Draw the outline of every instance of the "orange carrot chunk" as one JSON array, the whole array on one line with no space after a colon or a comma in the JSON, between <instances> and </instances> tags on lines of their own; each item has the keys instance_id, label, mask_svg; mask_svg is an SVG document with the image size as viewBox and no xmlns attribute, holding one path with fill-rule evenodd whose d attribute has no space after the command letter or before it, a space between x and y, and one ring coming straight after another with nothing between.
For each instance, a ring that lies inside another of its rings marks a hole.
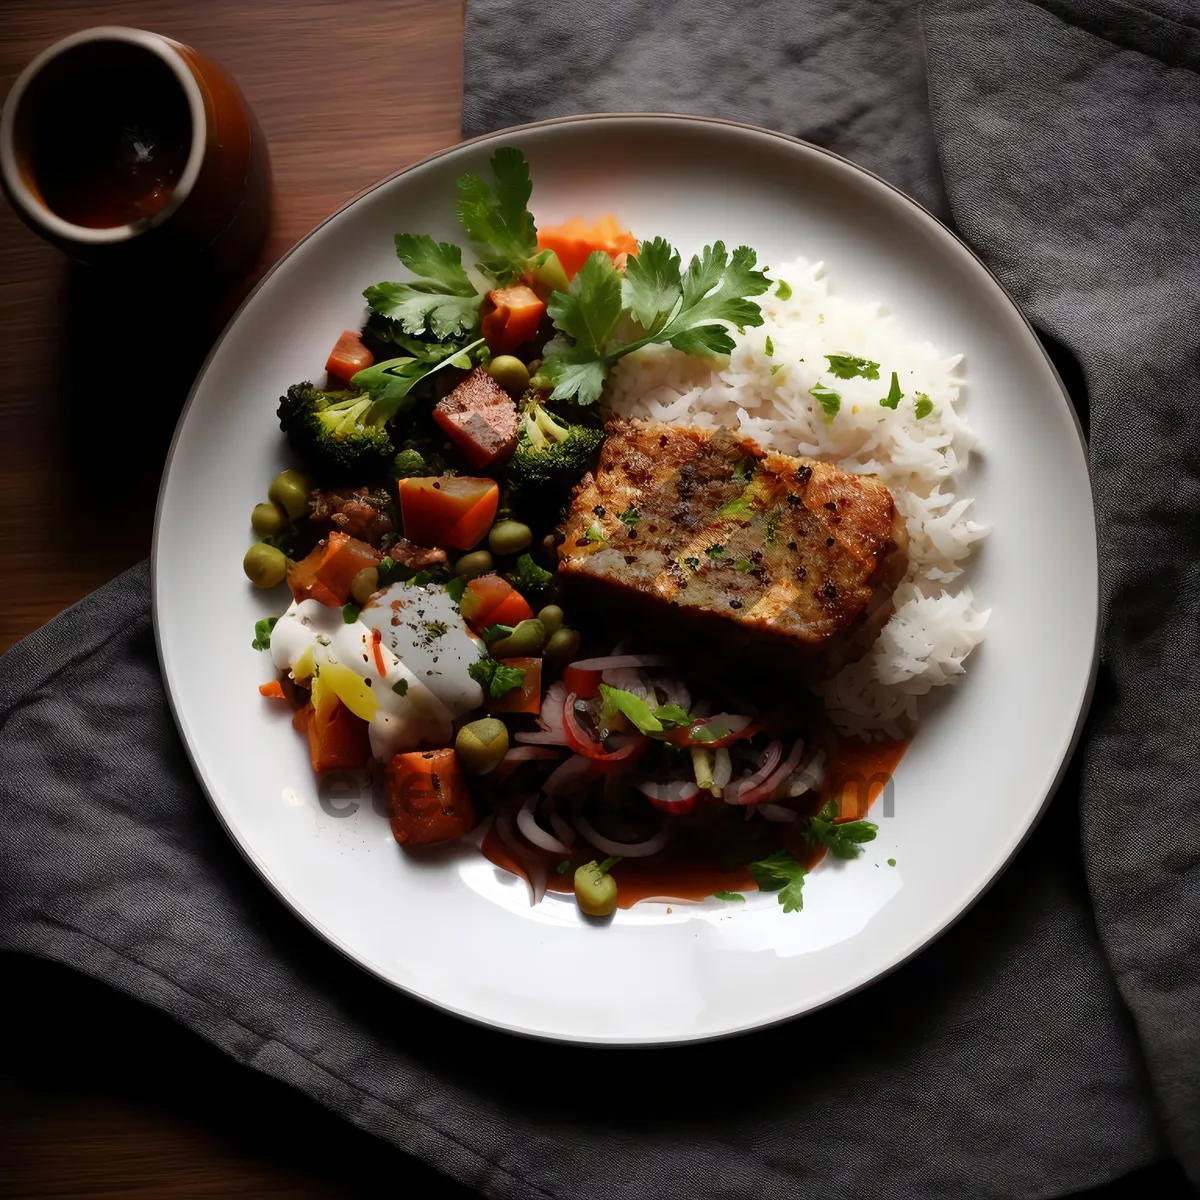
<instances>
[{"instance_id":1,"label":"orange carrot chunk","mask_svg":"<svg viewBox=\"0 0 1200 1200\"><path fill-rule=\"evenodd\" d=\"M481 330L493 354L509 354L532 339L546 310L546 304L528 285L518 284L488 292L481 321Z\"/></svg>"},{"instance_id":2,"label":"orange carrot chunk","mask_svg":"<svg viewBox=\"0 0 1200 1200\"><path fill-rule=\"evenodd\" d=\"M421 546L470 550L481 541L491 527L498 506L499 488L495 480L462 476L412 477L398 482L405 538Z\"/></svg>"},{"instance_id":3,"label":"orange carrot chunk","mask_svg":"<svg viewBox=\"0 0 1200 1200\"><path fill-rule=\"evenodd\" d=\"M370 764L371 756L368 723L353 714L333 695L329 694L318 710L310 701L293 715L293 726L307 735L313 770L317 772L339 769L357 769Z\"/></svg>"},{"instance_id":4,"label":"orange carrot chunk","mask_svg":"<svg viewBox=\"0 0 1200 1200\"><path fill-rule=\"evenodd\" d=\"M494 624L502 624L515 627L519 622L533 617L533 612L523 596L505 580L496 574L488 574L468 581L460 603L460 610L464 619L478 632Z\"/></svg>"},{"instance_id":5,"label":"orange carrot chunk","mask_svg":"<svg viewBox=\"0 0 1200 1200\"><path fill-rule=\"evenodd\" d=\"M340 335L326 363L326 371L348 383L354 374L374 364L374 356L363 344L359 333L347 330Z\"/></svg>"},{"instance_id":6,"label":"orange carrot chunk","mask_svg":"<svg viewBox=\"0 0 1200 1200\"><path fill-rule=\"evenodd\" d=\"M296 600L315 599L328 606L344 606L348 601L352 581L360 570L378 565L381 555L366 543L338 531L330 534L328 539L318 544L308 556L288 570L288 582Z\"/></svg>"},{"instance_id":7,"label":"orange carrot chunk","mask_svg":"<svg viewBox=\"0 0 1200 1200\"><path fill-rule=\"evenodd\" d=\"M574 278L592 252L602 251L615 261L620 254L637 255L637 239L619 223L611 212L588 226L577 216L561 225L539 229L538 242L540 248L554 250L568 278Z\"/></svg>"},{"instance_id":8,"label":"orange carrot chunk","mask_svg":"<svg viewBox=\"0 0 1200 1200\"><path fill-rule=\"evenodd\" d=\"M405 846L443 842L457 838L469 831L475 825L475 809L454 750L448 748L399 754L394 757L387 770L386 789L392 832L397 842Z\"/></svg>"},{"instance_id":9,"label":"orange carrot chunk","mask_svg":"<svg viewBox=\"0 0 1200 1200\"><path fill-rule=\"evenodd\" d=\"M286 699L281 682L278 680L273 680L259 686L259 692L263 697L275 699Z\"/></svg>"}]
</instances>

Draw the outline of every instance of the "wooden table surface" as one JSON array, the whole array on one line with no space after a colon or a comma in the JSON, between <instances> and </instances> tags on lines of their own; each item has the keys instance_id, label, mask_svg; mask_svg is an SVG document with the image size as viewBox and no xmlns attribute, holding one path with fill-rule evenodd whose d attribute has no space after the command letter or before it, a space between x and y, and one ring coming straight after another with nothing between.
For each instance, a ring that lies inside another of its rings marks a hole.
<instances>
[{"instance_id":1,"label":"wooden table surface","mask_svg":"<svg viewBox=\"0 0 1200 1200\"><path fill-rule=\"evenodd\" d=\"M462 0L305 0L251 5L235 0L0 0L0 96L37 51L74 30L103 23L137 26L167 34L216 58L236 77L267 134L274 175L272 226L261 260L245 279L220 298L157 293L89 278L27 230L0 198L0 573L8 598L0 610L0 651L148 553L157 487L167 444L194 373L235 302L284 250L360 188L460 138ZM356 1196L401 1191L422 1197L466 1195L375 1140L333 1120L302 1098L237 1066L169 1021L62 968L5 958L6 995L19 997L29 1023L5 1036L0 1069L0 1196ZM118 415L88 404L95 380L117 374L128 384L129 406Z\"/></svg>"}]
</instances>

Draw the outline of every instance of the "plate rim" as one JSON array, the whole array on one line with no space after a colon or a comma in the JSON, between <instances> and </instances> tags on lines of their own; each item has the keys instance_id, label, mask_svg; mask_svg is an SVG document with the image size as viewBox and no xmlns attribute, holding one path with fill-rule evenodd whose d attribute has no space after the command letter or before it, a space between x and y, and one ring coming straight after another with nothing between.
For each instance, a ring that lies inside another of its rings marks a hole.
<instances>
[{"instance_id":1,"label":"plate rim","mask_svg":"<svg viewBox=\"0 0 1200 1200\"><path fill-rule=\"evenodd\" d=\"M845 156L796 136L746 122L700 114L628 111L569 114L506 127L455 142L417 160L359 190L297 240L262 274L228 319L199 368L181 408L164 462L156 502L150 554L151 613L155 646L168 707L186 755L207 802L232 844L287 911L357 968L411 999L482 1028L546 1043L614 1049L698 1045L769 1029L820 1011L860 993L899 970L957 925L1002 877L1041 822L1073 759L1092 703L1098 671L1100 643L1099 540L1087 439L1067 388L1028 316L1006 285L963 238L942 219L896 185ZM1076 432L1086 476L1095 560L1095 602L1088 616L1092 626L1092 644L1086 681L1079 695L1073 725L1060 754L1057 768L1028 824L1004 858L976 887L960 908L925 937L911 945L867 977L832 996L799 1010L709 1033L604 1037L571 1035L542 1031L487 1018L419 993L385 975L351 949L285 888L225 819L178 708L165 653L159 606L160 538L165 499L172 466L186 420L214 358L246 308L279 269L313 236L364 198L409 173L472 145L515 137L540 128L606 121L682 122L733 129L763 135L833 159L879 184L933 223L934 228L987 275L1030 336L1052 378Z\"/></svg>"}]
</instances>

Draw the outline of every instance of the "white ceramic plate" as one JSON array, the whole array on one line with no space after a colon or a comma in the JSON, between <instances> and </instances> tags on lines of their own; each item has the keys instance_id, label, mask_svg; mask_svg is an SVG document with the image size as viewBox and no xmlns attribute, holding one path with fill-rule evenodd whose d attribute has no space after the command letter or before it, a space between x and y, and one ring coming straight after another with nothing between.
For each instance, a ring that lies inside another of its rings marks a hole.
<instances>
[{"instance_id":1,"label":"white ceramic plate","mask_svg":"<svg viewBox=\"0 0 1200 1200\"><path fill-rule=\"evenodd\" d=\"M203 786L237 846L295 915L362 967L413 996L480 1023L543 1038L610 1044L653 1044L708 1039L768 1025L833 1002L893 969L948 927L994 881L1034 826L1070 753L1090 693L1097 626L1097 555L1089 484L1080 434L1060 382L1019 310L977 259L927 212L880 180L827 152L770 132L693 117L603 116L550 121L466 143L411 168L356 199L298 244L259 286L226 330L195 385L176 435L160 497L154 549L154 612L162 666L178 726ZM401 853L370 794L318 794L301 739L255 689L272 675L269 658L250 649L254 621L286 607L286 596L255 592L241 574L250 511L287 458L275 417L276 399L289 383L318 375L337 332L361 322L363 287L398 273L391 240L399 229L459 242L453 183L462 171L481 171L501 144L521 147L533 166L535 215L544 223L612 210L640 236L662 234L688 254L714 239L756 247L762 262L821 258L842 294L882 300L917 338L965 355L965 411L983 440L983 457L962 487L995 530L972 566L971 585L993 612L987 641L971 660L966 680L929 714L896 774L892 813L873 812L881 833L858 862L823 864L807 881L803 914L784 914L772 895L750 896L746 905L638 906L601 928L583 922L569 897L528 908L526 886L462 847L420 861Z\"/></svg>"}]
</instances>

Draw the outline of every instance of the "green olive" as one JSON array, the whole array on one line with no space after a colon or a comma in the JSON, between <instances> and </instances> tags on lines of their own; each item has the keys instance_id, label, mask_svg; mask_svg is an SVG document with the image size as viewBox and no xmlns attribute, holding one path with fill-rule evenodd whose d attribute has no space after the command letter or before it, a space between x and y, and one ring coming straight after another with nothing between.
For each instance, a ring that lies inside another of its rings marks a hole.
<instances>
[{"instance_id":1,"label":"green olive","mask_svg":"<svg viewBox=\"0 0 1200 1200\"><path fill-rule=\"evenodd\" d=\"M491 572L494 568L494 562L491 554L485 550L480 550L465 554L458 559L455 568L455 572L458 577L469 580Z\"/></svg>"},{"instance_id":2,"label":"green olive","mask_svg":"<svg viewBox=\"0 0 1200 1200\"><path fill-rule=\"evenodd\" d=\"M574 891L577 903L581 911L589 916L602 917L610 916L617 906L618 890L616 881L607 871L603 871L597 862L594 860L576 869L574 876Z\"/></svg>"},{"instance_id":3,"label":"green olive","mask_svg":"<svg viewBox=\"0 0 1200 1200\"><path fill-rule=\"evenodd\" d=\"M246 552L243 562L244 571L250 581L258 588L271 588L282 582L287 572L287 560L283 552L265 543L260 542L253 545Z\"/></svg>"},{"instance_id":4,"label":"green olive","mask_svg":"<svg viewBox=\"0 0 1200 1200\"><path fill-rule=\"evenodd\" d=\"M516 554L526 549L531 545L533 537L531 529L523 523L513 520L502 520L493 526L488 537L488 544L493 554L506 555Z\"/></svg>"},{"instance_id":5,"label":"green olive","mask_svg":"<svg viewBox=\"0 0 1200 1200\"><path fill-rule=\"evenodd\" d=\"M288 514L277 504L272 501L257 504L252 511L251 524L255 533L261 537L268 537L279 533L289 522Z\"/></svg>"},{"instance_id":6,"label":"green olive","mask_svg":"<svg viewBox=\"0 0 1200 1200\"><path fill-rule=\"evenodd\" d=\"M531 657L539 655L546 640L546 629L539 619L526 619L518 623L511 634L489 647L489 652L493 658Z\"/></svg>"},{"instance_id":7,"label":"green olive","mask_svg":"<svg viewBox=\"0 0 1200 1200\"><path fill-rule=\"evenodd\" d=\"M564 616L563 610L558 605L546 605L537 614L537 618L542 624L548 637L552 636L563 626Z\"/></svg>"},{"instance_id":8,"label":"green olive","mask_svg":"<svg viewBox=\"0 0 1200 1200\"><path fill-rule=\"evenodd\" d=\"M498 385L514 397L522 396L528 384L530 377L528 367L518 358L511 355L500 355L491 359L486 368L487 372Z\"/></svg>"},{"instance_id":9,"label":"green olive","mask_svg":"<svg viewBox=\"0 0 1200 1200\"><path fill-rule=\"evenodd\" d=\"M577 631L563 627L552 634L543 649L543 656L549 659L568 662L574 658L578 653L580 645L580 637Z\"/></svg>"},{"instance_id":10,"label":"green olive","mask_svg":"<svg viewBox=\"0 0 1200 1200\"><path fill-rule=\"evenodd\" d=\"M495 718L485 718L468 723L459 730L454 743L457 759L463 770L469 774L482 775L492 771L504 757L509 747L508 731L503 721Z\"/></svg>"},{"instance_id":11,"label":"green olive","mask_svg":"<svg viewBox=\"0 0 1200 1200\"><path fill-rule=\"evenodd\" d=\"M374 567L369 567L361 570L355 575L351 583L350 594L355 603L361 606L365 604L378 589L379 585L378 569Z\"/></svg>"},{"instance_id":12,"label":"green olive","mask_svg":"<svg viewBox=\"0 0 1200 1200\"><path fill-rule=\"evenodd\" d=\"M310 487L308 480L299 472L289 469L278 474L272 482L268 491L268 498L284 510L293 521L307 513L309 501Z\"/></svg>"}]
</instances>

